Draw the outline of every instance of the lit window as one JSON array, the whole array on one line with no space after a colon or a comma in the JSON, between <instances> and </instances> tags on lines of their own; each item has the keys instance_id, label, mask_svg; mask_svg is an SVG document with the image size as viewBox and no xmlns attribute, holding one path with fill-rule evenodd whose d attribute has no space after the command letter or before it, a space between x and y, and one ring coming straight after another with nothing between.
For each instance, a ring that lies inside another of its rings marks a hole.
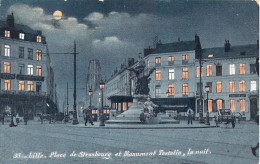
<instances>
[{"instance_id":1,"label":"lit window","mask_svg":"<svg viewBox=\"0 0 260 164\"><path fill-rule=\"evenodd\" d=\"M34 91L34 85L32 81L28 81L28 91Z\"/></svg>"},{"instance_id":2,"label":"lit window","mask_svg":"<svg viewBox=\"0 0 260 164\"><path fill-rule=\"evenodd\" d=\"M240 64L240 75L244 75L245 73L245 64Z\"/></svg>"},{"instance_id":3,"label":"lit window","mask_svg":"<svg viewBox=\"0 0 260 164\"><path fill-rule=\"evenodd\" d=\"M28 65L28 75L33 75L33 65Z\"/></svg>"},{"instance_id":4,"label":"lit window","mask_svg":"<svg viewBox=\"0 0 260 164\"><path fill-rule=\"evenodd\" d=\"M24 81L19 81L19 91L24 91Z\"/></svg>"},{"instance_id":5,"label":"lit window","mask_svg":"<svg viewBox=\"0 0 260 164\"><path fill-rule=\"evenodd\" d=\"M217 93L222 93L222 82L217 82Z\"/></svg>"},{"instance_id":6,"label":"lit window","mask_svg":"<svg viewBox=\"0 0 260 164\"><path fill-rule=\"evenodd\" d=\"M10 62L4 62L4 73L11 73L11 69Z\"/></svg>"},{"instance_id":7,"label":"lit window","mask_svg":"<svg viewBox=\"0 0 260 164\"><path fill-rule=\"evenodd\" d=\"M128 106L129 108L133 105L132 104L131 102L128 102Z\"/></svg>"},{"instance_id":8,"label":"lit window","mask_svg":"<svg viewBox=\"0 0 260 164\"><path fill-rule=\"evenodd\" d=\"M240 84L240 92L245 92L245 81L241 81Z\"/></svg>"},{"instance_id":9,"label":"lit window","mask_svg":"<svg viewBox=\"0 0 260 164\"><path fill-rule=\"evenodd\" d=\"M169 69L169 80L174 80L175 76L174 75L174 69Z\"/></svg>"},{"instance_id":10,"label":"lit window","mask_svg":"<svg viewBox=\"0 0 260 164\"><path fill-rule=\"evenodd\" d=\"M23 33L19 33L19 39L25 40L24 39L25 34Z\"/></svg>"},{"instance_id":11,"label":"lit window","mask_svg":"<svg viewBox=\"0 0 260 164\"><path fill-rule=\"evenodd\" d=\"M188 84L183 84L183 95L188 95Z\"/></svg>"},{"instance_id":12,"label":"lit window","mask_svg":"<svg viewBox=\"0 0 260 164\"><path fill-rule=\"evenodd\" d=\"M250 91L256 91L257 90L257 86L256 81L251 81L250 84Z\"/></svg>"},{"instance_id":13,"label":"lit window","mask_svg":"<svg viewBox=\"0 0 260 164\"><path fill-rule=\"evenodd\" d=\"M5 31L5 37L10 37L10 31L6 30Z\"/></svg>"},{"instance_id":14,"label":"lit window","mask_svg":"<svg viewBox=\"0 0 260 164\"><path fill-rule=\"evenodd\" d=\"M229 67L229 74L231 75L235 75L235 64L230 64Z\"/></svg>"},{"instance_id":15,"label":"lit window","mask_svg":"<svg viewBox=\"0 0 260 164\"><path fill-rule=\"evenodd\" d=\"M209 54L208 57L209 58L213 58L213 54Z\"/></svg>"},{"instance_id":16,"label":"lit window","mask_svg":"<svg viewBox=\"0 0 260 164\"><path fill-rule=\"evenodd\" d=\"M41 50L37 50L37 60L40 61L42 60L42 51Z\"/></svg>"},{"instance_id":17,"label":"lit window","mask_svg":"<svg viewBox=\"0 0 260 164\"><path fill-rule=\"evenodd\" d=\"M5 45L5 56L9 56L10 58L10 45Z\"/></svg>"},{"instance_id":18,"label":"lit window","mask_svg":"<svg viewBox=\"0 0 260 164\"><path fill-rule=\"evenodd\" d=\"M183 68L183 79L188 79L189 77L188 68Z\"/></svg>"},{"instance_id":19,"label":"lit window","mask_svg":"<svg viewBox=\"0 0 260 164\"><path fill-rule=\"evenodd\" d=\"M161 58L160 57L156 57L156 64L160 64L161 62Z\"/></svg>"},{"instance_id":20,"label":"lit window","mask_svg":"<svg viewBox=\"0 0 260 164\"><path fill-rule=\"evenodd\" d=\"M197 67L197 77L200 77L200 67ZM201 74L203 77L203 66L201 70Z\"/></svg>"},{"instance_id":21,"label":"lit window","mask_svg":"<svg viewBox=\"0 0 260 164\"><path fill-rule=\"evenodd\" d=\"M160 81L161 79L161 71L156 71L156 81Z\"/></svg>"},{"instance_id":22,"label":"lit window","mask_svg":"<svg viewBox=\"0 0 260 164\"><path fill-rule=\"evenodd\" d=\"M175 90L174 85L169 85L169 96L173 96L175 94Z\"/></svg>"},{"instance_id":23,"label":"lit window","mask_svg":"<svg viewBox=\"0 0 260 164\"><path fill-rule=\"evenodd\" d=\"M188 55L183 55L182 58L183 61L187 61L188 59Z\"/></svg>"},{"instance_id":24,"label":"lit window","mask_svg":"<svg viewBox=\"0 0 260 164\"><path fill-rule=\"evenodd\" d=\"M41 36L37 36L37 42L40 42L38 43L42 42L42 37Z\"/></svg>"},{"instance_id":25,"label":"lit window","mask_svg":"<svg viewBox=\"0 0 260 164\"><path fill-rule=\"evenodd\" d=\"M11 90L11 81L9 80L5 80L5 90Z\"/></svg>"},{"instance_id":26,"label":"lit window","mask_svg":"<svg viewBox=\"0 0 260 164\"><path fill-rule=\"evenodd\" d=\"M211 112L212 112L212 100L208 100L208 111Z\"/></svg>"},{"instance_id":27,"label":"lit window","mask_svg":"<svg viewBox=\"0 0 260 164\"><path fill-rule=\"evenodd\" d=\"M41 66L37 66L37 74L38 76L42 76L42 67Z\"/></svg>"},{"instance_id":28,"label":"lit window","mask_svg":"<svg viewBox=\"0 0 260 164\"><path fill-rule=\"evenodd\" d=\"M235 112L235 100L232 99L230 102L230 108L232 112Z\"/></svg>"},{"instance_id":29,"label":"lit window","mask_svg":"<svg viewBox=\"0 0 260 164\"><path fill-rule=\"evenodd\" d=\"M235 82L231 82L229 83L230 85L230 93L236 92L235 91Z\"/></svg>"},{"instance_id":30,"label":"lit window","mask_svg":"<svg viewBox=\"0 0 260 164\"><path fill-rule=\"evenodd\" d=\"M127 109L127 103L125 102L123 102L123 111L126 111ZM107 111L109 111L108 109Z\"/></svg>"},{"instance_id":31,"label":"lit window","mask_svg":"<svg viewBox=\"0 0 260 164\"><path fill-rule=\"evenodd\" d=\"M101 98L99 98L99 102L101 102Z\"/></svg>"},{"instance_id":32,"label":"lit window","mask_svg":"<svg viewBox=\"0 0 260 164\"><path fill-rule=\"evenodd\" d=\"M176 59L174 57L170 56L169 55L168 60L170 62L172 62Z\"/></svg>"},{"instance_id":33,"label":"lit window","mask_svg":"<svg viewBox=\"0 0 260 164\"><path fill-rule=\"evenodd\" d=\"M246 103L244 99L242 100L240 100L240 110L241 112L245 112L245 103Z\"/></svg>"},{"instance_id":34,"label":"lit window","mask_svg":"<svg viewBox=\"0 0 260 164\"><path fill-rule=\"evenodd\" d=\"M212 76L212 65L208 65L207 68L207 76Z\"/></svg>"},{"instance_id":35,"label":"lit window","mask_svg":"<svg viewBox=\"0 0 260 164\"><path fill-rule=\"evenodd\" d=\"M222 102L223 104L222 100L217 100L217 109L220 110L222 109Z\"/></svg>"}]
</instances>

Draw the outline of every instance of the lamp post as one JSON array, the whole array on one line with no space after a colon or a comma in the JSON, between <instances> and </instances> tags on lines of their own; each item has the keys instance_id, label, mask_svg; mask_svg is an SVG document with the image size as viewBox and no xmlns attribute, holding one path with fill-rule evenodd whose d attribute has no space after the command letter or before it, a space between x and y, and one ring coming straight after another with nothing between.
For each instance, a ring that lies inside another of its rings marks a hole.
<instances>
[{"instance_id":1,"label":"lamp post","mask_svg":"<svg viewBox=\"0 0 260 164\"><path fill-rule=\"evenodd\" d=\"M73 94L74 98L74 102L73 109L74 107L73 118L73 122L72 124L74 125L79 124L77 116L76 101L76 43L74 40L74 92Z\"/></svg>"},{"instance_id":2,"label":"lamp post","mask_svg":"<svg viewBox=\"0 0 260 164\"><path fill-rule=\"evenodd\" d=\"M102 80L100 84L101 94L101 103L100 118L100 126L105 126L104 121L105 121L104 117L103 108L103 89L105 88L105 84Z\"/></svg>"},{"instance_id":3,"label":"lamp post","mask_svg":"<svg viewBox=\"0 0 260 164\"><path fill-rule=\"evenodd\" d=\"M91 98L93 94L93 93L92 89L89 89L89 93L90 99L89 107L91 108L91 104L92 106L91 102Z\"/></svg>"},{"instance_id":4,"label":"lamp post","mask_svg":"<svg viewBox=\"0 0 260 164\"><path fill-rule=\"evenodd\" d=\"M208 94L210 90L210 87L209 86L205 86L205 88L207 95L207 111L206 120L205 124L208 125L210 125L209 119L209 115L208 104Z\"/></svg>"}]
</instances>

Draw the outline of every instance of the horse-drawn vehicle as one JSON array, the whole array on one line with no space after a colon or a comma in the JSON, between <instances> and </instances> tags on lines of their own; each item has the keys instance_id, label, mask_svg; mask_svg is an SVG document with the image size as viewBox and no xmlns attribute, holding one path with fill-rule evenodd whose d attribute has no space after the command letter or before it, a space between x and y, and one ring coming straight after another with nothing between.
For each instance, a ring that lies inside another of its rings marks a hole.
<instances>
[{"instance_id":1,"label":"horse-drawn vehicle","mask_svg":"<svg viewBox=\"0 0 260 164\"><path fill-rule=\"evenodd\" d=\"M233 112L229 109L223 109L219 110L216 112L215 119L216 126L218 127L219 124L224 123L227 125L231 123L233 128L235 127L236 119L236 118Z\"/></svg>"}]
</instances>

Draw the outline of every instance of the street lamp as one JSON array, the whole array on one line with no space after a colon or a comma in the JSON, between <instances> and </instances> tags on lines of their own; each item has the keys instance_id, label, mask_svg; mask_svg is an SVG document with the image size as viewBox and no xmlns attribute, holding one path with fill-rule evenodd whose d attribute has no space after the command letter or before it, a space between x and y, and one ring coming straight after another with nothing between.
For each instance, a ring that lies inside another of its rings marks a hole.
<instances>
[{"instance_id":1,"label":"street lamp","mask_svg":"<svg viewBox=\"0 0 260 164\"><path fill-rule=\"evenodd\" d=\"M91 108L91 97L93 94L93 93L92 89L89 89L90 102L90 105L89 105Z\"/></svg>"},{"instance_id":2,"label":"street lamp","mask_svg":"<svg viewBox=\"0 0 260 164\"><path fill-rule=\"evenodd\" d=\"M101 103L100 118L100 126L105 126L104 121L106 120L104 120L103 105L103 89L105 88L105 84L102 80L100 84L101 94Z\"/></svg>"},{"instance_id":3,"label":"street lamp","mask_svg":"<svg viewBox=\"0 0 260 164\"><path fill-rule=\"evenodd\" d=\"M166 93L167 97L170 97L170 93L168 89Z\"/></svg>"},{"instance_id":4,"label":"street lamp","mask_svg":"<svg viewBox=\"0 0 260 164\"><path fill-rule=\"evenodd\" d=\"M209 115L208 104L208 94L210 90L210 86L205 86L205 88L207 95L207 109L206 122L205 123L206 125L210 125L209 119Z\"/></svg>"}]
</instances>

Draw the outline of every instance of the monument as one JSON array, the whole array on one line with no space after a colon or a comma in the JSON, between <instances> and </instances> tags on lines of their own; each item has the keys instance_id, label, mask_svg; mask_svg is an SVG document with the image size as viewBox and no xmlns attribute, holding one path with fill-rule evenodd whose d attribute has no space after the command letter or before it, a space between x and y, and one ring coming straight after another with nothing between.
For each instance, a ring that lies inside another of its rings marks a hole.
<instances>
[{"instance_id":1,"label":"monument","mask_svg":"<svg viewBox=\"0 0 260 164\"><path fill-rule=\"evenodd\" d=\"M145 74L145 63L142 59L136 68L127 69L135 73L137 79L135 93L133 97L133 103L131 107L126 111L107 121L105 122L108 123L135 123L156 124L163 123L163 121L158 113L157 107L159 107L157 105L152 102L150 96L149 97L150 88L149 90L150 75L154 72L155 68L150 68L152 69L147 70L147 74Z\"/></svg>"}]
</instances>

